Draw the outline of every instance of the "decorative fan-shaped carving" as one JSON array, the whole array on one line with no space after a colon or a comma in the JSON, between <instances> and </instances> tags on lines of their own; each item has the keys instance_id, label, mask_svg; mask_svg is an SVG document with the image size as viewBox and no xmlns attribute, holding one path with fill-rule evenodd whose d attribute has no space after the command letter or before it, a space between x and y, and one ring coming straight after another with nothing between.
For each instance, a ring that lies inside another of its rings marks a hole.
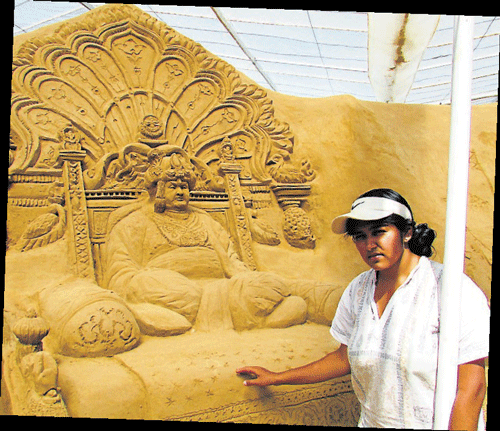
<instances>
[{"instance_id":1,"label":"decorative fan-shaped carving","mask_svg":"<svg viewBox=\"0 0 500 431\"><path fill-rule=\"evenodd\" d=\"M31 182L35 177L47 182L62 175L68 192L72 197L69 218L79 218L75 223L85 225L85 192L98 191L107 196L122 192L138 194L144 189L144 179L152 150L181 149L191 159L197 179L194 192L201 196L228 196L235 193L243 201L243 191L228 190L228 178L243 182L247 199L259 188L273 192L281 208L290 213L292 207L299 207L308 195L315 172L306 160L300 168L292 159L294 137L287 124L275 119L272 103L263 89L253 84L244 84L236 69L133 5L104 5L56 28L53 33L29 38L14 51L12 82L9 180ZM80 245L88 244L86 229L74 232ZM55 223L57 216L49 212L41 226ZM89 269L90 253L81 254L83 268ZM283 232L291 245L303 243L289 238L295 231ZM239 222L244 231L247 217L242 213ZM223 148L230 149L230 159L225 159ZM263 204L256 199L251 205L256 208ZM229 198L230 205L236 205L235 198ZM41 231L37 224L34 233ZM245 233L245 242L251 238Z\"/></svg>"},{"instance_id":2,"label":"decorative fan-shaped carving","mask_svg":"<svg viewBox=\"0 0 500 431\"><path fill-rule=\"evenodd\" d=\"M31 167L50 167L63 144L60 138L61 130L72 126L80 136L80 144L86 155L83 166L95 180L95 175L108 175L107 168L112 165L117 172L127 168L125 164L117 168L118 161L130 164L123 156L123 149L130 144L140 143L153 147L167 143L179 147L208 167L219 159L217 148L224 138L231 139L235 152L235 157L243 166L247 178L267 183L272 180L267 163L277 151L291 154L294 138L287 125L276 120L272 105L264 90L254 85L244 85L234 68L206 51L202 47L136 8L128 5L111 6L99 9L99 14L83 17L78 24L66 24L57 29L53 35L29 40L18 51L13 63L12 122L12 139L17 148L10 170L14 173L22 172ZM93 181L102 187L107 181Z\"/></svg>"}]
</instances>

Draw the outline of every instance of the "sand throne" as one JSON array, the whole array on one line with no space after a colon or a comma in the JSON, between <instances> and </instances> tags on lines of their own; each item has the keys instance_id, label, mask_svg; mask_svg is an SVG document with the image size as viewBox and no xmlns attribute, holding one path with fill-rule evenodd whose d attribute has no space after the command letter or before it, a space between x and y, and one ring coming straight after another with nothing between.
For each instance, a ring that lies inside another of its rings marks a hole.
<instances>
[{"instance_id":1,"label":"sand throne","mask_svg":"<svg viewBox=\"0 0 500 431\"><path fill-rule=\"evenodd\" d=\"M143 196L148 151L167 145L182 148L196 168L197 186L191 193L191 202L211 215L229 231L241 260L251 269L259 267L252 245L258 243L272 247L283 239L296 248L314 248L315 241L303 203L309 194L315 174L307 162L297 163L292 157L294 138L288 126L275 119L271 102L263 90L252 84L245 84L234 69L199 46L135 8L122 6L104 7L69 25L60 26L53 34L29 40L14 54L10 168L10 237L18 249L13 260L51 253L66 262L60 276L54 274L59 283L69 283L64 277L68 268L75 273L74 292L81 291L79 310L102 301L112 303L92 311L73 330L80 338L70 350L60 349L62 342L40 347L45 330L21 342L29 348L27 352L17 347L8 358L8 384L13 406L22 414L68 414L76 416L294 423L354 423L356 409L347 379L315 387L261 391L244 389L233 371L242 361L275 361L292 367L333 348L326 326L310 325L280 329L265 329L244 333L226 332L221 340L202 333L166 338L141 336L124 304L101 289L107 230L116 210L125 211ZM42 385L32 363L51 369L48 382ZM81 338L84 331L106 347L93 351ZM26 295L26 303L40 296L41 286L33 286ZM104 329L91 324L104 316L113 328ZM87 291L80 280L96 285L94 291ZM61 293L60 312L64 312L67 298ZM314 346L296 349L302 339ZM275 357L265 358L261 352L272 352ZM26 394L33 399L31 406L25 402ZM324 341L309 342L320 334ZM21 316L24 303L13 315ZM32 316L28 328L39 318ZM68 253L61 255L62 246L67 247Z\"/></svg>"}]
</instances>

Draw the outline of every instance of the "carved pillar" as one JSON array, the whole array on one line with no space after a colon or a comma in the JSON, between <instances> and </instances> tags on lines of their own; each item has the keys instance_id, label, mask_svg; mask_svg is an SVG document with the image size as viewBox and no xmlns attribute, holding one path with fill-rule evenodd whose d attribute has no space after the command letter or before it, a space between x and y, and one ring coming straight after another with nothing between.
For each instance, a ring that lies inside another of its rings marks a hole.
<instances>
[{"instance_id":1,"label":"carved pillar","mask_svg":"<svg viewBox=\"0 0 500 431\"><path fill-rule=\"evenodd\" d=\"M81 164L87 152L80 150L60 150L59 159L62 164L66 203L68 214L69 239L74 243L70 248L73 254L73 258L76 264L76 272L79 277L95 280L94 263L91 248L88 218L86 201Z\"/></svg>"},{"instance_id":2,"label":"carved pillar","mask_svg":"<svg viewBox=\"0 0 500 431\"><path fill-rule=\"evenodd\" d=\"M310 194L311 190L311 186L307 184L278 184L270 186L276 197L279 204L284 212L285 220L283 229L285 238L290 245L300 248L311 249L315 247L315 238L312 232L310 220L306 212L302 209L301 205L307 198Z\"/></svg>"},{"instance_id":3,"label":"carved pillar","mask_svg":"<svg viewBox=\"0 0 500 431\"><path fill-rule=\"evenodd\" d=\"M221 163L219 168L224 177L225 185L229 199L229 212L231 223L231 232L235 237L235 241L239 249L239 254L244 262L250 269L255 270L256 266L251 245L252 241L250 227L250 222L248 214L246 210L242 194L239 178L239 174L243 168L239 164L231 163Z\"/></svg>"}]
</instances>

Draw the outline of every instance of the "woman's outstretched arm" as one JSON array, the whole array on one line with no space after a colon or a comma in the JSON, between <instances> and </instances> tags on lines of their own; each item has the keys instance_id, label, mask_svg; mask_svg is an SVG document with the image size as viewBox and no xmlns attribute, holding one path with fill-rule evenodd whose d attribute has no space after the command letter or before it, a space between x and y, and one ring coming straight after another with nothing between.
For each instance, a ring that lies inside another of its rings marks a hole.
<instances>
[{"instance_id":1,"label":"woman's outstretched arm","mask_svg":"<svg viewBox=\"0 0 500 431\"><path fill-rule=\"evenodd\" d=\"M281 372L272 372L262 367L254 366L243 367L236 370L236 374L247 375L250 377L242 383L247 386L264 386L290 384L305 384L321 382L346 375L350 372L350 367L346 345L342 344L337 351L328 354L319 360L300 367Z\"/></svg>"}]
</instances>

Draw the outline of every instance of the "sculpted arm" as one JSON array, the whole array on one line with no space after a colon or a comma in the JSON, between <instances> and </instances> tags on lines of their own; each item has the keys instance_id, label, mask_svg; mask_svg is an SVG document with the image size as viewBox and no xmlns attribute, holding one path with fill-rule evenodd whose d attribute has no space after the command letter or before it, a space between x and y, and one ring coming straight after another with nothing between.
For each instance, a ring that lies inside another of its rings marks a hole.
<instances>
[{"instance_id":1,"label":"sculpted arm","mask_svg":"<svg viewBox=\"0 0 500 431\"><path fill-rule=\"evenodd\" d=\"M141 269L139 264L138 257L142 252L141 242L138 239L145 236L139 227L136 228L133 236L127 232L127 226L117 224L112 230L107 238L106 249L106 262L105 285L108 289L119 291L129 284L132 279ZM130 246L135 244L135 248Z\"/></svg>"},{"instance_id":2,"label":"sculpted arm","mask_svg":"<svg viewBox=\"0 0 500 431\"><path fill-rule=\"evenodd\" d=\"M209 216L204 216L203 220L208 230L209 240L211 244L218 256L224 271L227 277L230 278L237 273L250 271L246 266L239 258L234 245L227 231L217 222Z\"/></svg>"},{"instance_id":3,"label":"sculpted arm","mask_svg":"<svg viewBox=\"0 0 500 431\"><path fill-rule=\"evenodd\" d=\"M264 386L290 384L308 384L321 382L346 375L350 372L350 367L346 345L341 344L338 350L328 354L319 360L300 367L281 372L272 372L264 368L255 366L243 367L235 371L239 374L247 374L253 377L243 382L245 386Z\"/></svg>"}]
</instances>

